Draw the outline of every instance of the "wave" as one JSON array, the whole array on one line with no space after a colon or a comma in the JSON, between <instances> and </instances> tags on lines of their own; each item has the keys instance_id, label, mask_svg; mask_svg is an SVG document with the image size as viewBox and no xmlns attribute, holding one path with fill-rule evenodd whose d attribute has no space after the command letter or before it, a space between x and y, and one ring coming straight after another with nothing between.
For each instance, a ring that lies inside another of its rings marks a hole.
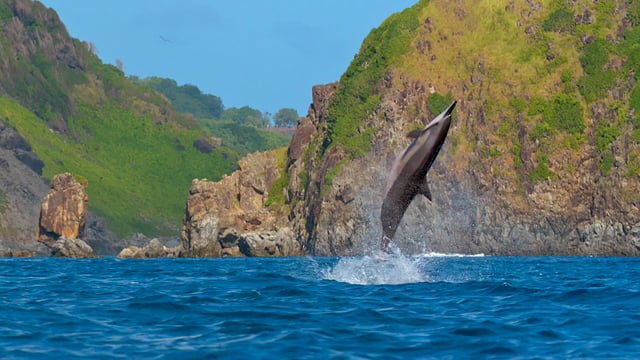
<instances>
[{"instance_id":1,"label":"wave","mask_svg":"<svg viewBox=\"0 0 640 360\"><path fill-rule=\"evenodd\" d=\"M426 258L437 257L483 257L486 255L482 253L476 254L469 254L449 253L445 253L430 252L419 255L418 256Z\"/></svg>"}]
</instances>

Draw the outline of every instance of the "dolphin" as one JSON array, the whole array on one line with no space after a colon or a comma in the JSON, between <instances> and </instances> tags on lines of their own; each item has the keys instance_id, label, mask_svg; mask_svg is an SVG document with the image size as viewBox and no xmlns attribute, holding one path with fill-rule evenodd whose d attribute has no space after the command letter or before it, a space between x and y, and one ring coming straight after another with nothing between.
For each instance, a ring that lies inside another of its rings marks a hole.
<instances>
[{"instance_id":1,"label":"dolphin","mask_svg":"<svg viewBox=\"0 0 640 360\"><path fill-rule=\"evenodd\" d=\"M428 172L442 147L449 130L451 122L451 115L457 101L453 101L446 109L429 123L425 128L412 131L407 135L414 140L394 162L392 169L388 176L384 199L381 210L381 221L383 233L381 244L381 251L388 252L388 247L407 208L417 194L421 194L432 201L431 193L426 178Z\"/></svg>"}]
</instances>

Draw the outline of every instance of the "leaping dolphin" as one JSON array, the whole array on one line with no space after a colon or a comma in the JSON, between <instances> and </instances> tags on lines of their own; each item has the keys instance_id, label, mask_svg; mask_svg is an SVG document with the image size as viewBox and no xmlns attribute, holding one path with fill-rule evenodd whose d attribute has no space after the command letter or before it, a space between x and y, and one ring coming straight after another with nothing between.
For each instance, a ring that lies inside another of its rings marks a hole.
<instances>
[{"instance_id":1,"label":"leaping dolphin","mask_svg":"<svg viewBox=\"0 0 640 360\"><path fill-rule=\"evenodd\" d=\"M426 178L427 173L435 160L444 142L451 124L451 114L457 102L453 101L449 107L434 119L423 129L410 132L407 137L414 138L412 142L395 161L391 171L388 176L387 184L381 211L381 219L383 234L381 245L381 250L388 253L388 247L406 210L413 199L418 194L422 194L430 200L432 199L431 193Z\"/></svg>"}]
</instances>

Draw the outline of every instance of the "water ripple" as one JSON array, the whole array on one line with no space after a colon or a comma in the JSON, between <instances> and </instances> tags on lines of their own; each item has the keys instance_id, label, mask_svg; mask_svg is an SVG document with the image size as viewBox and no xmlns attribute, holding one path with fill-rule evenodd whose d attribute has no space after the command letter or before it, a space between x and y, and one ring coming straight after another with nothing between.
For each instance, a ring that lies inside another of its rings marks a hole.
<instances>
[{"instance_id":1,"label":"water ripple","mask_svg":"<svg viewBox=\"0 0 640 360\"><path fill-rule=\"evenodd\" d=\"M381 261L375 257L263 259L163 259L143 261L128 261L108 258L78 261L59 259L0 259L0 346L3 350L2 358L138 358L142 359L187 358L379 358L635 358L640 344L640 260L619 258L517 258L445 256L431 254L417 257L392 256Z\"/></svg>"}]
</instances>

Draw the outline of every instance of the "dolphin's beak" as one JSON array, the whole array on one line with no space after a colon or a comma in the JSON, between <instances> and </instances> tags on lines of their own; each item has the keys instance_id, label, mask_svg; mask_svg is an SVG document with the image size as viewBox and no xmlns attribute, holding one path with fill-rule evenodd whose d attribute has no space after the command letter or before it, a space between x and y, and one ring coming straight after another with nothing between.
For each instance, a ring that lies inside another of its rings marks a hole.
<instances>
[{"instance_id":1,"label":"dolphin's beak","mask_svg":"<svg viewBox=\"0 0 640 360\"><path fill-rule=\"evenodd\" d=\"M457 102L455 99L444 112L445 116L450 115L452 115L451 114L457 103Z\"/></svg>"}]
</instances>

